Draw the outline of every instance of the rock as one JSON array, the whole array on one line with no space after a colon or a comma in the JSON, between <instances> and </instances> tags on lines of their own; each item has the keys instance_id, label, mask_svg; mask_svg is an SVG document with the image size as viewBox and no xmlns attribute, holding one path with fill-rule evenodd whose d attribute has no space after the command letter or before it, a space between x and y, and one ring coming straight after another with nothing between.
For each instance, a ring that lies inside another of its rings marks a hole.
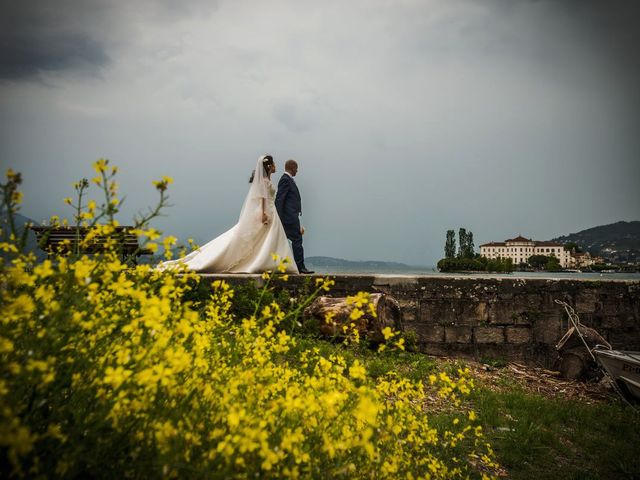
<instances>
[{"instance_id":1,"label":"rock","mask_svg":"<svg viewBox=\"0 0 640 480\"><path fill-rule=\"evenodd\" d=\"M377 315L372 315L369 305L363 307L364 315L354 321L349 318L354 308L354 304L347 304L346 297L334 298L326 296L318 297L304 312L304 317L318 319L320 332L327 337L344 337L343 326L353 323L362 337L365 337L374 342L384 342L384 336L382 331L386 326L396 331L403 330L401 321L402 315L398 302L393 298L385 294L375 293L369 295L369 301ZM327 314L331 315L331 323L325 321Z\"/></svg>"}]
</instances>

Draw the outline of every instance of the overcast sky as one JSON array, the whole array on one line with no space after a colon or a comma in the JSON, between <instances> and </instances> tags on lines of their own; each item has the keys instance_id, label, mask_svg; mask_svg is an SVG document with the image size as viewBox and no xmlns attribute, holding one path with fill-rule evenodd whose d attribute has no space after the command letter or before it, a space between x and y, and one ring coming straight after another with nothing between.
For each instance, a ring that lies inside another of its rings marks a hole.
<instances>
[{"instance_id":1,"label":"overcast sky","mask_svg":"<svg viewBox=\"0 0 640 480\"><path fill-rule=\"evenodd\" d=\"M640 220L640 12L635 2L451 0L259 1L18 1L0 0L0 163L24 173L24 214L40 222L54 214L72 216L62 199L71 195L73 180L94 175L90 163L103 156L120 167L121 190L127 197L120 223L127 224L134 212L155 202L152 180L168 174L176 180L170 191L172 207L156 225L165 232L204 243L235 224L248 186L247 179L259 155L270 152L278 164L277 182L285 159L296 158L300 167L297 179L303 198L306 255L325 255L357 260L376 259L431 266L442 256L446 230L464 227L474 232L476 245L520 235L543 240L618 220Z\"/></svg>"}]
</instances>

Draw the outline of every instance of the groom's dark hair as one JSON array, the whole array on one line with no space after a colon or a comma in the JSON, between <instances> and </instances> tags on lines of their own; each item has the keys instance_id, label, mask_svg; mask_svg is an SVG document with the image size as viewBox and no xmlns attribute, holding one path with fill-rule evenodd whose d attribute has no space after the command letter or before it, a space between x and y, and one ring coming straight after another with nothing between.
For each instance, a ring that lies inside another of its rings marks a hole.
<instances>
[{"instance_id":1,"label":"groom's dark hair","mask_svg":"<svg viewBox=\"0 0 640 480\"><path fill-rule=\"evenodd\" d=\"M266 174L267 176L269 172L269 168L274 162L272 156L268 155L266 155L262 162L265 176ZM250 183L252 183L254 179L255 175L255 170L253 170L250 177L249 182Z\"/></svg>"}]
</instances>

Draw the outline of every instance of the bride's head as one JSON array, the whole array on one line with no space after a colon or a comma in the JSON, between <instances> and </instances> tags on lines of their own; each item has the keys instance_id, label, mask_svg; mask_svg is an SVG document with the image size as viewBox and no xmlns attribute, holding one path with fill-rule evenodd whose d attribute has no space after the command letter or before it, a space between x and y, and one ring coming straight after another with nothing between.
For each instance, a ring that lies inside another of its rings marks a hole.
<instances>
[{"instance_id":1,"label":"bride's head","mask_svg":"<svg viewBox=\"0 0 640 480\"><path fill-rule=\"evenodd\" d=\"M265 177L270 177L272 173L275 173L276 169L275 163L272 156L268 155L263 155L261 159L262 166L264 170L263 173ZM255 175L255 169L250 176L249 183L253 182Z\"/></svg>"}]
</instances>

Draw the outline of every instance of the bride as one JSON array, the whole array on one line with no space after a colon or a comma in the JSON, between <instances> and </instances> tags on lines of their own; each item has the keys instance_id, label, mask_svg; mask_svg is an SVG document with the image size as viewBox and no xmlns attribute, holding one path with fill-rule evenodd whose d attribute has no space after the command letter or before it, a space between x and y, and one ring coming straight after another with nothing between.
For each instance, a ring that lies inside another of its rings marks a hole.
<instances>
[{"instance_id":1,"label":"bride","mask_svg":"<svg viewBox=\"0 0 640 480\"><path fill-rule=\"evenodd\" d=\"M292 251L274 205L275 189L271 181L271 176L276 170L273 158L269 155L263 155L259 159L250 179L251 184L237 223L234 227L182 258L161 263L158 268L165 269L182 264L192 271L207 273L260 273L275 269L278 265L273 256L278 255L281 259L288 258L287 273L299 273L295 263L291 261L293 257Z\"/></svg>"}]
</instances>

